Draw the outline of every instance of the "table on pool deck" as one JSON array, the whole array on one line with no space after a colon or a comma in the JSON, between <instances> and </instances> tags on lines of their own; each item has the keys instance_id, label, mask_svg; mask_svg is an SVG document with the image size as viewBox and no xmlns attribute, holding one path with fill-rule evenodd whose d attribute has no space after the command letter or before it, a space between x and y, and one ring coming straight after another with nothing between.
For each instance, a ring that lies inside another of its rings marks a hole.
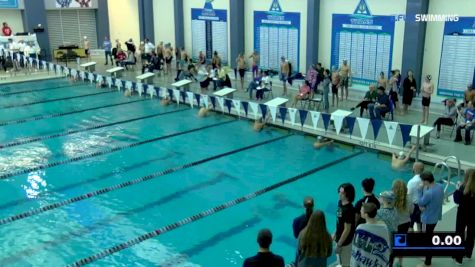
<instances>
[{"instance_id":1,"label":"table on pool deck","mask_svg":"<svg viewBox=\"0 0 475 267\"><path fill-rule=\"evenodd\" d=\"M289 100L285 98L279 97L277 97L273 99L264 103L265 105L269 106L273 106L277 107L281 106L285 106L285 105Z\"/></svg>"},{"instance_id":2,"label":"table on pool deck","mask_svg":"<svg viewBox=\"0 0 475 267\"><path fill-rule=\"evenodd\" d=\"M84 68L86 71L93 72L95 71L95 67L97 63L95 62L90 62L86 63L79 65Z\"/></svg>"},{"instance_id":3,"label":"table on pool deck","mask_svg":"<svg viewBox=\"0 0 475 267\"><path fill-rule=\"evenodd\" d=\"M122 76L122 74L121 76L122 72L126 69L123 67L115 67L107 70L106 71L116 78L118 78Z\"/></svg>"},{"instance_id":4,"label":"table on pool deck","mask_svg":"<svg viewBox=\"0 0 475 267\"><path fill-rule=\"evenodd\" d=\"M434 129L435 128L431 126L421 125L420 126L419 138L422 139L423 137L423 141L422 146L424 149L424 146L429 145L430 138L430 134ZM411 129L410 136L416 138L417 141L417 130L419 125L415 124L417 125L413 125Z\"/></svg>"},{"instance_id":5,"label":"table on pool deck","mask_svg":"<svg viewBox=\"0 0 475 267\"><path fill-rule=\"evenodd\" d=\"M237 90L233 88L225 88L223 89L222 89L213 93L215 94L213 95L221 97L226 97L233 98L233 93Z\"/></svg>"},{"instance_id":6,"label":"table on pool deck","mask_svg":"<svg viewBox=\"0 0 475 267\"><path fill-rule=\"evenodd\" d=\"M182 79L184 80L181 80L170 85L172 85L172 86L177 88L178 89L182 88L183 87L184 89L188 89L189 88L184 88L188 85L192 83L192 81L187 79Z\"/></svg>"},{"instance_id":7,"label":"table on pool deck","mask_svg":"<svg viewBox=\"0 0 475 267\"><path fill-rule=\"evenodd\" d=\"M147 83L152 84L153 82L153 78L155 75L156 74L149 72L147 72L143 74L136 77L136 78L138 82L142 82L145 81Z\"/></svg>"}]
</instances>

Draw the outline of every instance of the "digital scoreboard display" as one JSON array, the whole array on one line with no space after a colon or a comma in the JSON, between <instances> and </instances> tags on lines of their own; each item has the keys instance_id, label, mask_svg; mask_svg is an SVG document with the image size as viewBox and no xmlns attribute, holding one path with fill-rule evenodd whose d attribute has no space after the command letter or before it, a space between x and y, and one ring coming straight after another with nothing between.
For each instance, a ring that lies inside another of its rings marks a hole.
<instances>
[{"instance_id":1,"label":"digital scoreboard display","mask_svg":"<svg viewBox=\"0 0 475 267\"><path fill-rule=\"evenodd\" d=\"M464 242L462 236L453 232L436 232L432 233L393 233L393 254L396 256L448 256L452 257L460 255L464 256L464 249L465 251Z\"/></svg>"}]
</instances>

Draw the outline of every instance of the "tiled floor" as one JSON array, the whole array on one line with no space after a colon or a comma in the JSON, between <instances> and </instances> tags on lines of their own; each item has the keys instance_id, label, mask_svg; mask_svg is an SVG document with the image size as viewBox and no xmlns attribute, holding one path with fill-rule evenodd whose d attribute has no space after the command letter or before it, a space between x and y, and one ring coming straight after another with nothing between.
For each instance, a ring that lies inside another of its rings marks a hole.
<instances>
[{"instance_id":1,"label":"tiled floor","mask_svg":"<svg viewBox=\"0 0 475 267\"><path fill-rule=\"evenodd\" d=\"M475 149L474 145L466 146L462 144L453 142L450 133L451 129L447 128L443 133L441 139L431 138L430 153L437 154L443 156L455 155L463 161L465 166L475 167ZM445 231L453 231L455 224L455 217L456 209L454 203L449 203L444 206L444 215L436 230ZM0 72L0 77L5 79L0 79L0 84L33 79L40 79L52 76L42 72L36 72L31 75L20 74L15 77L11 77L3 72ZM407 115L403 116L395 115L395 121L411 124L420 123L421 113L420 109L414 108ZM355 105L364 92L350 90L350 95L350 99L340 103L339 108L348 110ZM172 76L156 76L153 83L157 86L164 86L170 88L170 84L174 82L175 71ZM247 92L241 90L239 81L234 80L234 73L229 75L232 79L233 87L239 89L234 95L235 99L249 100L249 96ZM130 70L125 72L122 79L134 81L136 76L141 74L141 68L138 64L134 70ZM105 66L103 58L95 58L91 60L97 61L96 72L103 75L107 75L106 70L112 66ZM433 260L433 267L442 266L456 266L451 259L441 258L437 258ZM282 95L282 84L278 81L274 79L273 93L275 97ZM404 259L404 266L416 266L423 262L419 259ZM433 108L434 112L440 112L443 108L440 104L434 103L442 99L435 97ZM287 98L292 99L292 95L296 94L298 85L294 84L289 90L290 96ZM471 266L475 267L475 260L462 264L465 266ZM433 122L438 116L431 112L429 121ZM199 92L198 84L193 84L192 91ZM251 77L247 77L243 87L246 87ZM75 63L70 63L69 67L78 68ZM416 104L421 101L417 98L413 101ZM336 110L333 106L330 111ZM358 115L356 110L354 115ZM351 98L352 94L355 99Z\"/></svg>"}]
</instances>

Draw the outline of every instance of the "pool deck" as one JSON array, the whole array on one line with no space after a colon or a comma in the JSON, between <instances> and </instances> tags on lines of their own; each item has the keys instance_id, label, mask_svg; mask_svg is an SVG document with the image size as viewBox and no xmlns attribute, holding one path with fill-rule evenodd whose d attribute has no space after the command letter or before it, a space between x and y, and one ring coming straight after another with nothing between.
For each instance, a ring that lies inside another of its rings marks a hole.
<instances>
[{"instance_id":1,"label":"pool deck","mask_svg":"<svg viewBox=\"0 0 475 267\"><path fill-rule=\"evenodd\" d=\"M461 160L463 170L470 167L475 167L475 155L474 151L475 141L471 145L467 146L462 143L457 143L453 142L454 136L450 137L451 127L443 127L442 134L440 139L434 139L435 133L431 133L431 144L427 147L427 151L421 151L420 156L420 160L429 162L434 164L441 161L447 156L455 156ZM311 119L307 118L305 127L301 128L298 122L293 128L297 130L303 130L308 133L315 134L324 135L339 141L353 144L390 153L397 152L401 149L402 142L399 133L396 133L396 137L394 141L394 146L387 145L386 131L381 130L376 142L373 142L369 132L365 141L360 138L354 137L350 139L344 135L338 136L334 130L330 130L326 132L313 130ZM394 121L410 124L416 124L420 122L421 116L421 109L415 106L420 106L420 98L418 97L413 100L413 109L410 109L408 114L404 116L395 114ZM330 112L340 109L349 110L358 103L364 93L361 89L350 89L350 98L340 103L338 107L330 107ZM175 82L176 71L173 71L172 75L156 75L153 80L154 85L163 87L172 88L171 84ZM442 98L438 96L434 96L431 106L432 114L430 112L429 121L433 123L443 109L441 102ZM239 89L234 94L234 99L249 100L249 94L245 90L241 90L239 80L234 79L234 73L229 73L232 80L233 88ZM135 77L141 74L141 66L140 61L135 67L124 72L121 79L126 80L135 81ZM94 58L90 60L97 62L96 69L96 73L103 75L108 75L107 71L112 65L104 65L104 58ZM274 97L278 97L282 95L283 88L281 82L274 76L273 83L273 93ZM289 103L289 107L300 83L298 80L293 86L289 87ZM250 73L246 73L244 84L245 89L252 77ZM196 93L200 92L198 83L194 83L189 87ZM450 160L449 165L456 168L456 163ZM357 116L359 111L355 110L352 115ZM212 95L214 90L209 90L207 94ZM296 108L302 108L299 103ZM276 125L281 125L277 120ZM355 125L355 132L358 132ZM262 103L268 100L264 99ZM75 67L70 64L70 67Z\"/></svg>"},{"instance_id":2,"label":"pool deck","mask_svg":"<svg viewBox=\"0 0 475 267\"><path fill-rule=\"evenodd\" d=\"M457 157L461 160L463 169L471 167L475 167L475 157L474 148L475 140L471 145L467 146L462 143L456 143L449 137L451 129L445 128L440 139L431 138L431 144L427 152L420 152L420 159L434 164L440 161L447 156L453 155ZM395 139L395 146L391 147L383 142L375 142L355 137L349 139L344 135L337 135L334 131L330 129L326 132L314 130L311 124L311 120L307 118L307 122L302 128L298 122L295 126L289 126L297 130L302 130L308 133L315 134L324 135L344 143L348 143L390 153L396 151L400 151L400 140ZM23 81L56 78L55 76L42 71L34 72L30 75L25 75L23 72L13 77L0 70L0 84ZM442 231L453 231L455 227L455 218L456 210L453 200L443 206L444 213L442 221L440 221L436 229ZM363 93L361 90L350 90L350 99L340 103L339 107L330 107L330 113L337 109L344 109L348 110L357 103ZM395 115L395 121L410 124L415 124L419 122L421 117L421 112L419 108L414 107L407 115L403 116ZM165 76L155 76L154 81L154 86L160 86L171 88L176 72L174 70L173 75ZM238 89L234 94L234 99L249 100L249 94L244 90L240 90L240 82L234 79L234 74L231 72L230 76L232 80L233 87ZM135 77L141 74L141 66L139 62L134 70L124 71L123 75L121 79L126 80L135 81ZM109 75L106 71L111 65L105 66L103 57L90 59L97 62L96 69L96 73L103 75ZM437 104L441 98L435 96L432 108L435 112L430 114L429 122L433 122L437 118L439 113L443 108L441 104ZM453 266L454 264L450 258L434 258L432 266L436 267L441 266ZM274 76L273 83L273 91L274 97L278 97L282 95L282 85ZM418 258L404 259L404 266L415 266L423 262ZM289 90L290 97L288 97L291 103L299 85L294 84ZM386 132L382 130L377 140L384 140L386 137ZM251 78L248 72L243 86L246 88ZM199 87L195 82L190 88L195 92L199 92ZM463 266L470 266L475 267L475 260L470 262L464 262ZM413 104L420 103L420 98L415 98ZM212 94L213 90L209 90L207 94ZM276 126L280 124L276 119ZM357 110L353 114L358 115ZM454 163L449 164L455 167ZM352 94L356 98L351 98ZM300 104L296 106L300 108Z\"/></svg>"}]
</instances>

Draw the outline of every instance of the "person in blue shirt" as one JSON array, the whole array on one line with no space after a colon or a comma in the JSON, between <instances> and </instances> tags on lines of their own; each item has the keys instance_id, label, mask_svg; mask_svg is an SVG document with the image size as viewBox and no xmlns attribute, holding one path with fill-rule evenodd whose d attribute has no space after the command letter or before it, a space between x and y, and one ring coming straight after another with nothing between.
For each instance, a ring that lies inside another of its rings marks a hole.
<instances>
[{"instance_id":1,"label":"person in blue shirt","mask_svg":"<svg viewBox=\"0 0 475 267\"><path fill-rule=\"evenodd\" d=\"M425 172L420 175L423 184L418 190L418 204L422 212L421 215L421 221L423 225L423 231L429 234L433 233L438 221L442 219L442 207L444 200L444 189L442 185L435 182L434 175L430 172ZM420 267L426 267L431 266L431 260L432 256L426 256L424 264L417 266Z\"/></svg>"},{"instance_id":2,"label":"person in blue shirt","mask_svg":"<svg viewBox=\"0 0 475 267\"><path fill-rule=\"evenodd\" d=\"M461 142L462 140L461 130L465 128L465 145L470 145L471 143L471 130L475 129L475 113L474 104L472 101L468 101L467 106L467 108L464 113L464 123L462 123L457 127L456 132L456 137L454 141L457 142Z\"/></svg>"},{"instance_id":3,"label":"person in blue shirt","mask_svg":"<svg viewBox=\"0 0 475 267\"><path fill-rule=\"evenodd\" d=\"M106 60L105 65L108 65L108 60L110 57L111 63L111 65L115 64L113 63L112 50L112 46L111 42L107 36L105 37L104 38L103 44L102 46L105 52L105 58Z\"/></svg>"},{"instance_id":4,"label":"person in blue shirt","mask_svg":"<svg viewBox=\"0 0 475 267\"><path fill-rule=\"evenodd\" d=\"M378 86L378 95L376 103L374 103L368 104L368 107L371 119L376 119L374 118L381 119L390 109L390 104L389 97L385 92L385 91L384 87L380 86L379 88Z\"/></svg>"},{"instance_id":5,"label":"person in blue shirt","mask_svg":"<svg viewBox=\"0 0 475 267\"><path fill-rule=\"evenodd\" d=\"M304 210L305 208L305 213L298 217L293 220L293 225L292 225L294 237L298 238L300 231L305 228L309 220L309 219L313 212L314 204L314 200L311 196L306 196L304 199L303 204Z\"/></svg>"}]
</instances>

